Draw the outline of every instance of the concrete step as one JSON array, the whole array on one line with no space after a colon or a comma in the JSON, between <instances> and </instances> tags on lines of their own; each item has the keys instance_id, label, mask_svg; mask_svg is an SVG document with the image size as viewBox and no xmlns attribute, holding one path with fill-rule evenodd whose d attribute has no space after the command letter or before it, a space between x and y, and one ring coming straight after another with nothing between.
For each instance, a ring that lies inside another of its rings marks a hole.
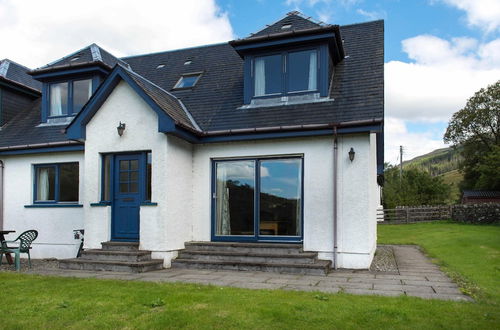
<instances>
[{"instance_id":1,"label":"concrete step","mask_svg":"<svg viewBox=\"0 0 500 330\"><path fill-rule=\"evenodd\" d=\"M225 251L197 250L185 250L180 252L178 258L183 259L192 259L210 261L226 261L239 262L262 263L289 264L311 264L315 263L317 257L317 253L307 252L288 254L267 253L247 252Z\"/></svg>"},{"instance_id":2,"label":"concrete step","mask_svg":"<svg viewBox=\"0 0 500 330\"><path fill-rule=\"evenodd\" d=\"M139 249L139 243L137 242L125 242L110 241L106 242L102 242L101 245L103 250L116 251L138 251Z\"/></svg>"},{"instance_id":3,"label":"concrete step","mask_svg":"<svg viewBox=\"0 0 500 330\"><path fill-rule=\"evenodd\" d=\"M139 251L122 251L106 250L91 249L82 251L81 259L93 260L100 261L119 261L134 262L147 261L151 260L151 252L149 251L137 250Z\"/></svg>"},{"instance_id":4,"label":"concrete step","mask_svg":"<svg viewBox=\"0 0 500 330\"><path fill-rule=\"evenodd\" d=\"M267 243L249 243L237 242L239 243L231 242L185 242L185 251L224 251L231 252L250 253L273 254L279 255L298 254L303 252L302 245L300 244Z\"/></svg>"},{"instance_id":5,"label":"concrete step","mask_svg":"<svg viewBox=\"0 0 500 330\"><path fill-rule=\"evenodd\" d=\"M252 262L216 261L198 260L177 258L172 263L173 268L203 269L226 270L251 271L259 271L283 273L300 274L323 275L328 273L331 261L319 260L312 264L298 264L294 263L290 264L264 263Z\"/></svg>"},{"instance_id":6,"label":"concrete step","mask_svg":"<svg viewBox=\"0 0 500 330\"><path fill-rule=\"evenodd\" d=\"M127 272L138 273L162 269L163 265L163 260L153 259L154 260L136 262L116 261L110 261L90 260L79 258L75 258L73 259L68 259L60 260L59 264L59 268L63 269L82 270Z\"/></svg>"}]
</instances>

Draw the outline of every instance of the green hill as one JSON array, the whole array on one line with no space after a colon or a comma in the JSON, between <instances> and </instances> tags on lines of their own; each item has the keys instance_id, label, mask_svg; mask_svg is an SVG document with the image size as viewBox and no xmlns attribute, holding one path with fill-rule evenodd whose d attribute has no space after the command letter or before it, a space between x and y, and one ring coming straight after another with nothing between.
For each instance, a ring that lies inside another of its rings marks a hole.
<instances>
[{"instance_id":1,"label":"green hill","mask_svg":"<svg viewBox=\"0 0 500 330\"><path fill-rule=\"evenodd\" d=\"M441 176L445 183L452 185L452 196L450 202L455 202L460 198L461 194L458 186L463 178L463 174L458 170L460 160L461 162L460 150L457 149L451 148L446 148L438 149L426 154L419 156L407 161L403 162L403 168L417 168L425 171L429 173L433 176Z\"/></svg>"}]
</instances>

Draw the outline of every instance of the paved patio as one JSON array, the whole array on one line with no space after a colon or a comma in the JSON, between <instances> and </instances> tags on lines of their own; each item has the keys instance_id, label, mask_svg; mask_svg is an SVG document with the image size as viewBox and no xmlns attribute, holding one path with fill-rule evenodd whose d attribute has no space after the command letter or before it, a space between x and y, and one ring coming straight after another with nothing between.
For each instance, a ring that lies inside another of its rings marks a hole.
<instances>
[{"instance_id":1,"label":"paved patio","mask_svg":"<svg viewBox=\"0 0 500 330\"><path fill-rule=\"evenodd\" d=\"M424 298L460 301L473 301L471 298L461 293L456 284L449 279L446 275L423 254L417 246L405 245L393 245L388 247L392 248L397 270L386 272L365 270L361 271L351 270L343 270L333 271L325 276L299 275L257 272L220 271L183 269L168 269L144 273L125 273L90 271L81 271L50 269L34 269L26 272L48 275L88 278L130 280L161 282L174 282L193 283L254 289L274 289L308 291L316 291L328 293L334 293L343 292L352 294L369 295L396 296L404 295Z\"/></svg>"}]
</instances>

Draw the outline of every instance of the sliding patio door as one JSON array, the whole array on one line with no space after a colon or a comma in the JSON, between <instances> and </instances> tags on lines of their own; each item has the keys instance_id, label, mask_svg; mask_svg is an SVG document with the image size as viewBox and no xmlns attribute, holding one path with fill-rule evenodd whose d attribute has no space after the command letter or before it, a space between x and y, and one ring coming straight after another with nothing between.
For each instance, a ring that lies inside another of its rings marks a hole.
<instances>
[{"instance_id":1,"label":"sliding patio door","mask_svg":"<svg viewBox=\"0 0 500 330\"><path fill-rule=\"evenodd\" d=\"M218 241L300 241L302 237L302 197L303 193L302 182L302 158L298 157L291 158L266 158L234 160L222 160L214 161L213 172L213 208L212 239Z\"/></svg>"}]
</instances>

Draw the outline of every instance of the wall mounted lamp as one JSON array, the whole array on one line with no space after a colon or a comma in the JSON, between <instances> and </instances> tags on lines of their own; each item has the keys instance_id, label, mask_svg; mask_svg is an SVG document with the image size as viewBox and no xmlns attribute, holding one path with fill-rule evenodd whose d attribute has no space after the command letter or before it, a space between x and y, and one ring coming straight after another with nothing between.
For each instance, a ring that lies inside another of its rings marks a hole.
<instances>
[{"instance_id":1,"label":"wall mounted lamp","mask_svg":"<svg viewBox=\"0 0 500 330\"><path fill-rule=\"evenodd\" d=\"M348 151L349 159L352 162L354 160L355 156L355 152L353 148L351 146L349 153Z\"/></svg>"},{"instance_id":2,"label":"wall mounted lamp","mask_svg":"<svg viewBox=\"0 0 500 330\"><path fill-rule=\"evenodd\" d=\"M126 127L126 124L121 122L121 120L119 124L117 127L117 131L119 136L121 137L123 134Z\"/></svg>"}]
</instances>

